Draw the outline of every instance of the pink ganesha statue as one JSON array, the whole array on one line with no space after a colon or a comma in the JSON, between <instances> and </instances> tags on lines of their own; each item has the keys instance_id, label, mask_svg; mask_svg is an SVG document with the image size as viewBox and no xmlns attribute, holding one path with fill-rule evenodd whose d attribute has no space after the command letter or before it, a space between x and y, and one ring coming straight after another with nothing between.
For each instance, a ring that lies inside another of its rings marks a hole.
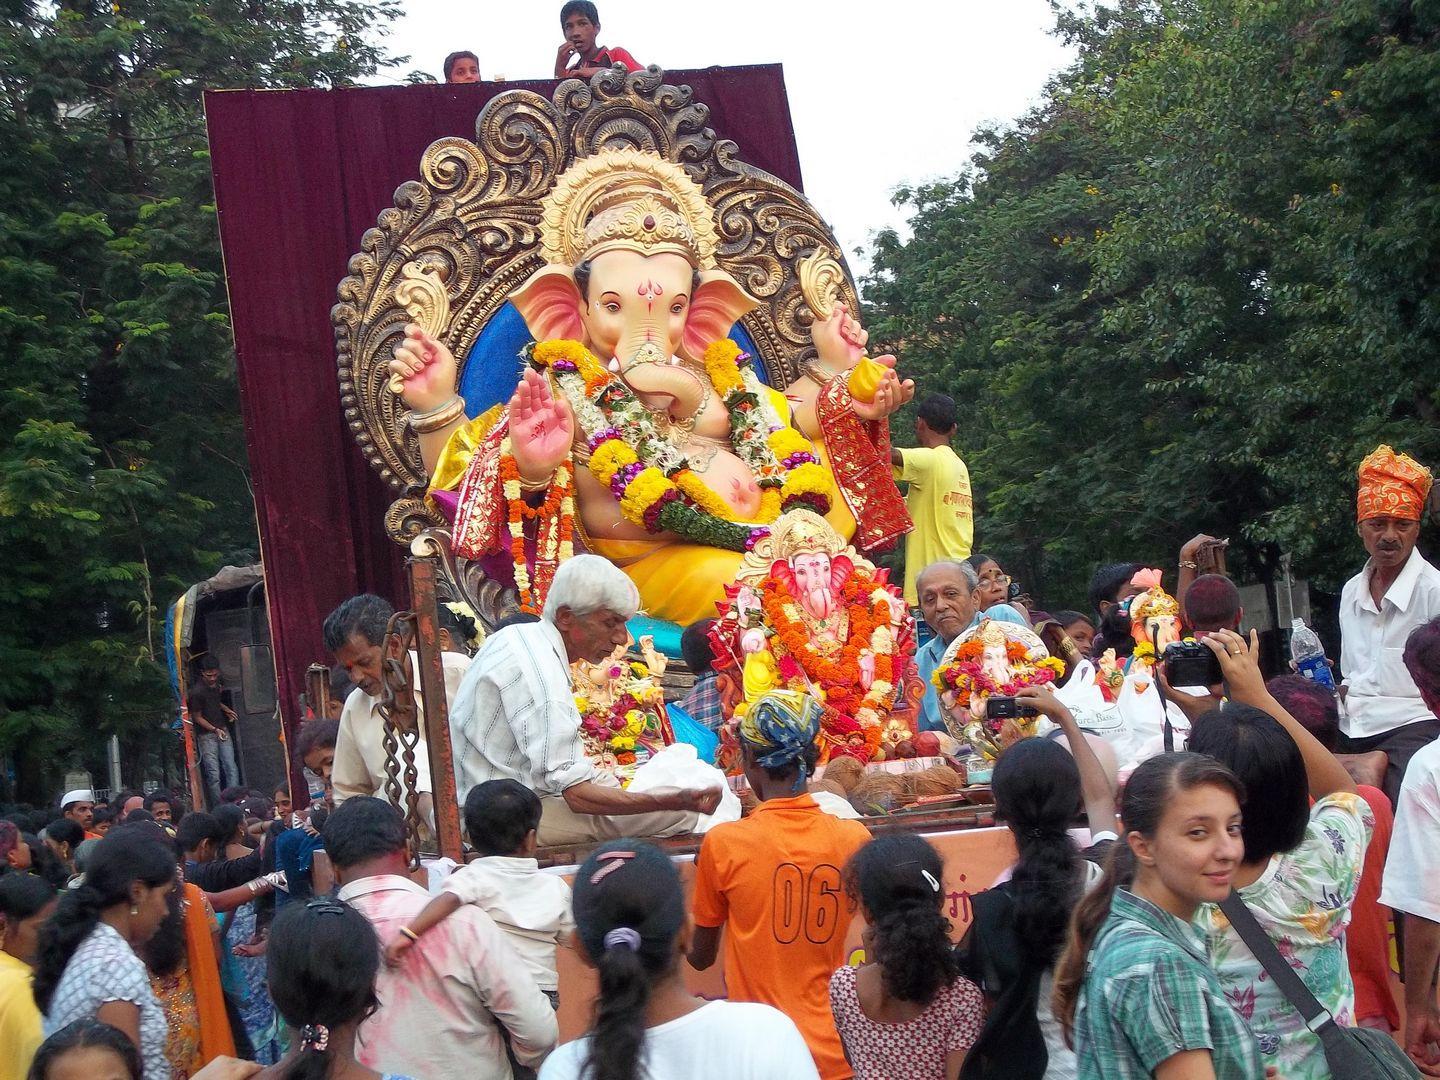
<instances>
[{"instance_id":1,"label":"pink ganesha statue","mask_svg":"<svg viewBox=\"0 0 1440 1080\"><path fill-rule=\"evenodd\" d=\"M757 302L716 262L718 238L712 206L683 168L652 153L612 149L575 161L544 200L538 234L546 264L510 296L537 342L526 350L527 367L508 404L470 420L456 391L457 361L445 345L413 325L390 365L417 432L434 502L453 517L454 550L467 559L502 554L512 561L523 608L537 609L558 563L580 546L612 560L636 581L647 614L685 624L709 615L747 552L787 510L803 506L824 515L839 534L865 551L886 546L910 526L890 473L887 417L913 395L913 384L896 377L893 357L865 357L866 333L841 303L815 321L812 336L819 360L783 394L765 385L727 333Z\"/></svg>"},{"instance_id":2,"label":"pink ganesha statue","mask_svg":"<svg viewBox=\"0 0 1440 1080\"><path fill-rule=\"evenodd\" d=\"M710 633L713 647L728 721L722 733L721 764L734 768L739 763L733 732L755 701L775 688L804 693L823 705L818 745L821 763L839 754L865 761L903 755L900 747L914 736L915 709L906 707L906 683L918 683L914 665L915 631L913 619L885 571L863 560L819 514L801 508L783 515L770 538L745 560Z\"/></svg>"}]
</instances>

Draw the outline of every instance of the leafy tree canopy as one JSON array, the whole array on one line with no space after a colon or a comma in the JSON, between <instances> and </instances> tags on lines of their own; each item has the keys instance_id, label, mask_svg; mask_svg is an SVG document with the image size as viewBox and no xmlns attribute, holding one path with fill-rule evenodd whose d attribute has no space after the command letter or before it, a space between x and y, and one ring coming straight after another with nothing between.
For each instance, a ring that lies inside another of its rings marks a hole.
<instances>
[{"instance_id":1,"label":"leafy tree canopy","mask_svg":"<svg viewBox=\"0 0 1440 1080\"><path fill-rule=\"evenodd\" d=\"M971 166L951 181L901 190L896 198L911 209L912 240L882 233L867 288L878 336L902 348L907 374L955 394L963 412L957 447L970 463L980 505L976 534L1037 597L1054 606L1082 606L1087 578L1097 562L1133 558L1168 567L1181 541L1201 530L1232 538L1231 570L1268 579L1284 552L1321 587L1336 589L1363 557L1353 530L1354 468L1382 440L1440 466L1440 318L1440 17L1434 7L1391 0L1123 0L1060 11L1057 30L1077 48L1077 60L1049 84L1041 104L1010 127L983 132Z\"/></svg>"},{"instance_id":2,"label":"leafy tree canopy","mask_svg":"<svg viewBox=\"0 0 1440 1080\"><path fill-rule=\"evenodd\" d=\"M256 544L202 111L206 88L338 86L372 73L387 60L376 40L399 10L396 0L60 0L0 0L0 524L0 766L8 765L22 798L48 798L63 769L80 766L104 776L104 741L113 733L124 741L127 778L154 775L173 715L161 642L165 611L172 599L227 561L254 561Z\"/></svg>"}]
</instances>

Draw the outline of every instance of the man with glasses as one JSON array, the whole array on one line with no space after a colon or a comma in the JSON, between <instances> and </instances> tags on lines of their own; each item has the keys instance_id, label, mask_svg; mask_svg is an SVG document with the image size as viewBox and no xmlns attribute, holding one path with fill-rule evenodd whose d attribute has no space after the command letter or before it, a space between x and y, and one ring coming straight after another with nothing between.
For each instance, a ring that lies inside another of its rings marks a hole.
<instances>
[{"instance_id":1,"label":"man with glasses","mask_svg":"<svg viewBox=\"0 0 1440 1080\"><path fill-rule=\"evenodd\" d=\"M1389 756L1383 788L1394 803L1411 756L1440 735L1440 721L1427 707L1402 658L1407 638L1415 628L1440 614L1440 573L1416 549L1420 522L1432 484L1431 472L1409 457L1384 444L1363 460L1358 470L1357 529L1370 557L1363 569L1345 585L1340 602L1342 700L1338 752L1357 755L1381 749Z\"/></svg>"}]
</instances>

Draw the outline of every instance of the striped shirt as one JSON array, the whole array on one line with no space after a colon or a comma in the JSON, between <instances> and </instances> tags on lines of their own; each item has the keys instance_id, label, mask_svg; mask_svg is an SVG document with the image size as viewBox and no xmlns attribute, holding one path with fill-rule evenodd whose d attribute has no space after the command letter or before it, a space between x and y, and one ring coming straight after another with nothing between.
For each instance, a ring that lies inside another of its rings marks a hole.
<instances>
[{"instance_id":1,"label":"striped shirt","mask_svg":"<svg viewBox=\"0 0 1440 1080\"><path fill-rule=\"evenodd\" d=\"M1184 1051L1210 1049L1216 1080L1262 1080L1264 1073L1256 1040L1238 1013L1231 1007L1207 961L1205 946L1193 928L1151 903L1123 889L1116 892L1109 915L1089 950L1086 973L1074 1021L1079 1080L1140 1080L1151 1077L1159 1064Z\"/></svg>"},{"instance_id":2,"label":"striped shirt","mask_svg":"<svg viewBox=\"0 0 1440 1080\"><path fill-rule=\"evenodd\" d=\"M554 796L579 783L598 778L580 735L580 717L573 698L567 655L562 638L553 624L543 619L537 623L510 625L486 639L460 685L449 717L458 796L462 803L472 787L491 779L515 779L541 796Z\"/></svg>"}]
</instances>

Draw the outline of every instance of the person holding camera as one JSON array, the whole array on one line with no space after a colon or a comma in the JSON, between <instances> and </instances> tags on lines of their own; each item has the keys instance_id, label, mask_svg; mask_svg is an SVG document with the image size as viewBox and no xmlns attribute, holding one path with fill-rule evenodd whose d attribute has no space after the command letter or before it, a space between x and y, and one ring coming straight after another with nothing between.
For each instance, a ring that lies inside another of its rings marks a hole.
<instances>
[{"instance_id":1,"label":"person holding camera","mask_svg":"<svg viewBox=\"0 0 1440 1080\"><path fill-rule=\"evenodd\" d=\"M1269 938L1280 948L1310 990L1341 1026L1354 1026L1354 984L1347 964L1345 938L1376 819L1344 767L1268 691L1258 661L1258 634L1252 631L1249 641L1231 629L1220 629L1199 642L1218 658L1229 697L1224 706L1195 719L1188 748L1222 762L1241 780L1244 854L1233 880L1234 889ZM1321 1040L1264 969L1217 904L1202 904L1191 922L1206 938L1209 958L1229 1001L1238 1003L1260 1045L1264 1061L1288 1080L1323 1080L1331 1075Z\"/></svg>"},{"instance_id":2,"label":"person holding camera","mask_svg":"<svg viewBox=\"0 0 1440 1080\"><path fill-rule=\"evenodd\" d=\"M1229 578L1219 574L1206 574L1194 579L1183 594L1182 607L1186 626L1193 639L1170 645L1157 667L1157 678L1166 696L1168 711L1175 734L1175 749L1184 749L1192 726L1197 719L1220 706L1224 697L1223 672L1216 653L1205 646L1203 638L1222 630L1238 632L1244 614L1238 590Z\"/></svg>"}]
</instances>

